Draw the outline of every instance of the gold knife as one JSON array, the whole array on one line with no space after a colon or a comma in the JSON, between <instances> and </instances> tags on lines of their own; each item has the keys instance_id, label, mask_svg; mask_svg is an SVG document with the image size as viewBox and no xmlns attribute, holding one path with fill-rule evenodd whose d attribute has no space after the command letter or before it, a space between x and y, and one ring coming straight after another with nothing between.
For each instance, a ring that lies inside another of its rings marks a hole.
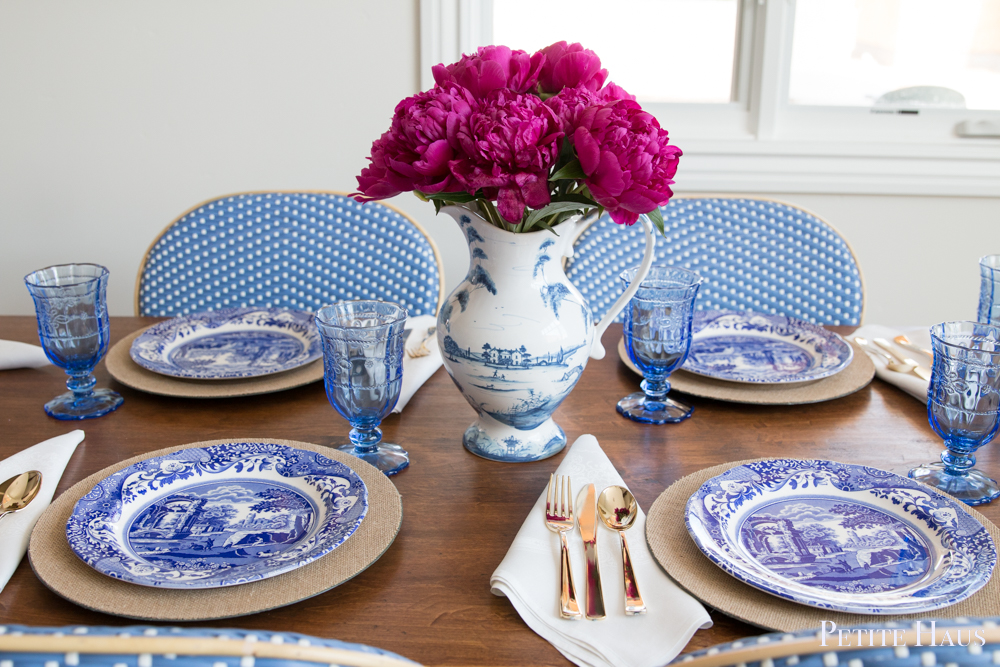
<instances>
[{"instance_id":1,"label":"gold knife","mask_svg":"<svg viewBox=\"0 0 1000 667\"><path fill-rule=\"evenodd\" d=\"M592 620L605 619L605 612L603 594L601 582L596 541L597 529L597 498L594 484L589 484L586 488L581 510L579 514L579 521L581 536L583 540L586 559L586 589L585 614L587 619Z\"/></svg>"}]
</instances>

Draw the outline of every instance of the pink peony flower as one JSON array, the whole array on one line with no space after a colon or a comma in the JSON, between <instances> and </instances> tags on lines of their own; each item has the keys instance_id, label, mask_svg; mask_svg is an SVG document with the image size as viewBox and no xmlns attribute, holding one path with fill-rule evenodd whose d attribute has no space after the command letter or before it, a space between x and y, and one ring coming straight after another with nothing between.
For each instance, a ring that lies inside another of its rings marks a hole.
<instances>
[{"instance_id":1,"label":"pink peony flower","mask_svg":"<svg viewBox=\"0 0 1000 667\"><path fill-rule=\"evenodd\" d=\"M597 202L607 209L613 220L619 224L634 224L638 216L666 203L673 194L670 188L682 153L676 146L668 145L668 133L660 127L656 119L632 100L624 100L603 106L592 106L583 111L574 134L574 145L583 170L586 175L585 182Z\"/></svg>"},{"instance_id":2,"label":"pink peony flower","mask_svg":"<svg viewBox=\"0 0 1000 667\"><path fill-rule=\"evenodd\" d=\"M623 88L612 82L609 82L604 88L599 91L599 95L604 103L621 100L625 100L636 101L636 97L628 92Z\"/></svg>"},{"instance_id":3,"label":"pink peony flower","mask_svg":"<svg viewBox=\"0 0 1000 667\"><path fill-rule=\"evenodd\" d=\"M528 94L517 94L501 89L479 103L467 123L459 129L458 139L468 160L453 160L451 164L452 173L467 191L472 192L482 188L486 197L497 200L497 209L504 219L513 224L520 222L526 206L540 208L550 202L548 171L558 158L559 146L558 139L563 136L555 115L538 97Z\"/></svg>"},{"instance_id":4,"label":"pink peony flower","mask_svg":"<svg viewBox=\"0 0 1000 667\"><path fill-rule=\"evenodd\" d=\"M475 103L468 91L458 86L436 86L430 90L402 100L396 107L390 129L373 143L369 164L357 178L359 192L354 195L358 201L389 198L405 191L419 190L428 193L458 191L462 189L451 173L450 164L461 152L458 136L459 132L467 123Z\"/></svg>"},{"instance_id":5,"label":"pink peony flower","mask_svg":"<svg viewBox=\"0 0 1000 667\"><path fill-rule=\"evenodd\" d=\"M446 66L442 64L436 65L432 69L435 80L441 86L450 83L455 83L469 90L475 98L480 99L501 88L507 88L517 93L525 93L533 89L536 85L545 57L539 53L530 56L524 51L511 49L504 46L481 46L475 55L464 55L459 62Z\"/></svg>"},{"instance_id":6,"label":"pink peony flower","mask_svg":"<svg viewBox=\"0 0 1000 667\"><path fill-rule=\"evenodd\" d=\"M596 92L590 90L584 87L564 88L557 94L547 99L545 103L554 111L560 122L560 127L570 140L577 126L581 113L590 106L600 105L624 99L635 100L634 96L615 84L609 82L605 87Z\"/></svg>"},{"instance_id":7,"label":"pink peony flower","mask_svg":"<svg viewBox=\"0 0 1000 667\"><path fill-rule=\"evenodd\" d=\"M583 48L579 43L569 44L563 40L540 50L536 55L543 54L545 59L538 79L542 93L556 94L565 88L583 87L594 92L602 87L607 76L607 70L602 69L599 57L592 51Z\"/></svg>"}]
</instances>

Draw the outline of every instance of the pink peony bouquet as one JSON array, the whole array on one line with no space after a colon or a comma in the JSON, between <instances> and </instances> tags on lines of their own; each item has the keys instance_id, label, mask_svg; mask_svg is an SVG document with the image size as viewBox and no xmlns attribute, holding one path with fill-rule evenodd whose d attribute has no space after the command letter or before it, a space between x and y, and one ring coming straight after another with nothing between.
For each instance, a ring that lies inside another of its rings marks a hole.
<instances>
[{"instance_id":1,"label":"pink peony bouquet","mask_svg":"<svg viewBox=\"0 0 1000 667\"><path fill-rule=\"evenodd\" d=\"M433 67L436 86L398 103L389 130L373 143L369 164L358 177L357 201L385 199L409 190L440 208L451 203L474 206L494 225L517 233L550 228L572 215L605 209L616 223L633 225L641 214L648 214L662 233L663 224L658 207L668 202L681 150L669 143L667 131L622 88L609 81L597 55L578 44L559 42L532 54L502 46L487 46L453 64Z\"/></svg>"}]
</instances>

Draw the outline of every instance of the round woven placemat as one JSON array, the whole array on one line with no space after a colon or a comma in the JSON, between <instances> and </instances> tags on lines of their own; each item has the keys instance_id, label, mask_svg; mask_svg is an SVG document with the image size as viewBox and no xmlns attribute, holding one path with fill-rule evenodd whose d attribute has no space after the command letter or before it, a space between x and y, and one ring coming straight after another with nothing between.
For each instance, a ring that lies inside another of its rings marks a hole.
<instances>
[{"instance_id":1,"label":"round woven placemat","mask_svg":"<svg viewBox=\"0 0 1000 667\"><path fill-rule=\"evenodd\" d=\"M983 617L1000 615L1000 577L994 575L984 587L962 602L935 611L904 615L860 615L820 609L796 603L765 593L734 578L710 561L699 549L687 531L684 518L687 501L702 484L734 467L767 459L751 459L728 463L703 470L680 479L665 490L650 507L646 521L646 539L653 555L668 574L692 595L713 608L751 624L771 630L787 632L819 627L822 620L830 620L843 627L875 622L950 617ZM1000 544L1000 529L973 508L965 507L968 513L984 525L996 544Z\"/></svg>"},{"instance_id":2,"label":"round woven placemat","mask_svg":"<svg viewBox=\"0 0 1000 667\"><path fill-rule=\"evenodd\" d=\"M848 367L832 376L815 381L792 384L754 384L723 381L679 370L670 376L671 389L696 396L731 402L766 405L786 405L807 404L831 400L851 394L867 386L875 376L875 366L868 356L855 343L848 341L854 350L853 358ZM636 374L642 375L628 358L624 339L620 339L618 347L619 358Z\"/></svg>"},{"instance_id":3,"label":"round woven placemat","mask_svg":"<svg viewBox=\"0 0 1000 667\"><path fill-rule=\"evenodd\" d=\"M354 577L375 562L395 539L402 522L402 504L400 494L384 474L372 466L346 453L313 444L284 440L265 441L316 452L345 464L359 475L367 486L369 509L357 531L342 545L318 560L286 573L255 582L213 589L163 589L136 585L107 577L84 563L69 547L65 532L66 523L77 501L105 477L142 460L189 448L261 440L257 439L227 439L201 442L159 450L123 461L86 478L62 494L41 516L31 536L28 554L33 571L43 583L57 594L87 609L130 618L155 621L199 621L247 615L291 604L327 591Z\"/></svg>"},{"instance_id":4,"label":"round woven placemat","mask_svg":"<svg viewBox=\"0 0 1000 667\"><path fill-rule=\"evenodd\" d=\"M324 373L323 360L317 360L295 369L262 377L225 380L194 380L170 377L153 372L141 367L132 360L129 353L133 340L145 331L147 327L130 334L112 347L106 356L106 365L110 375L120 383L143 392L166 396L192 398L226 398L270 393L302 386L322 379Z\"/></svg>"}]
</instances>

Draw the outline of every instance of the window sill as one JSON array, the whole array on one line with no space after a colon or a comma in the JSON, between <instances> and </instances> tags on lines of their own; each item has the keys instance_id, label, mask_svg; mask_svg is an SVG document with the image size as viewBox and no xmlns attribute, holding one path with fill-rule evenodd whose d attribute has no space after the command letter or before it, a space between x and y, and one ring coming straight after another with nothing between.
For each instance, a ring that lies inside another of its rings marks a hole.
<instances>
[{"instance_id":1,"label":"window sill","mask_svg":"<svg viewBox=\"0 0 1000 667\"><path fill-rule=\"evenodd\" d=\"M676 140L685 152L676 181L678 190L685 192L780 192L799 193L1000 197L1000 140L957 140L949 142L923 144L887 142L874 143L762 140Z\"/></svg>"}]
</instances>

